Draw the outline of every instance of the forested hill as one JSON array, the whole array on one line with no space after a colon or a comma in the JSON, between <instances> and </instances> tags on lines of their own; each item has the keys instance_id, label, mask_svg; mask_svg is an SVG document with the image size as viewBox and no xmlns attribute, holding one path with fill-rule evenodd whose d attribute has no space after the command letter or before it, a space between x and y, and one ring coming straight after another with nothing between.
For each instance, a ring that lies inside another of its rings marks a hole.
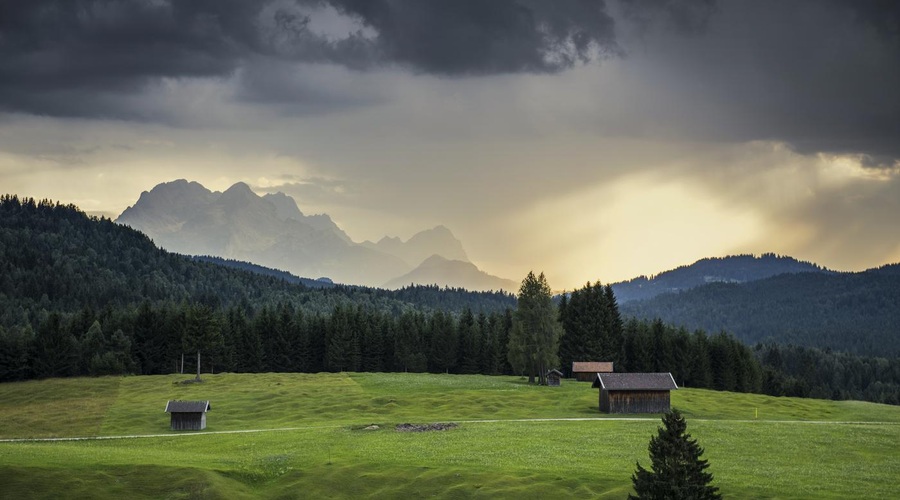
<instances>
[{"instance_id":1,"label":"forested hill","mask_svg":"<svg viewBox=\"0 0 900 500\"><path fill-rule=\"evenodd\" d=\"M161 250L144 234L106 219L89 217L74 206L30 199L22 200L6 194L0 201L0 327L36 325L40 315L50 312L71 313L84 309L98 310L131 306L146 302L199 303L218 308L238 304L257 306L289 302L309 312L330 312L336 304L347 303L394 314L411 309L439 309L451 312L470 309L476 312L502 311L515 304L514 297L508 294L422 287L394 291L342 286L314 289L286 279L273 270L270 276L198 260Z\"/></svg>"},{"instance_id":2,"label":"forested hill","mask_svg":"<svg viewBox=\"0 0 900 500\"><path fill-rule=\"evenodd\" d=\"M618 302L622 304L635 300L649 299L664 293L678 292L713 283L744 283L767 278L781 274L810 272L819 273L832 273L815 264L769 253L760 256L746 255L729 256L722 258L704 258L692 264L661 273L650 278L643 276L624 282L612 284Z\"/></svg>"},{"instance_id":3,"label":"forested hill","mask_svg":"<svg viewBox=\"0 0 900 500\"><path fill-rule=\"evenodd\" d=\"M650 300L632 302L621 305L622 315L643 318L659 318L668 323L712 331L727 331L746 343L773 342L830 349L868 355L894 356L900 353L900 265L895 264L859 273L811 273L785 274L758 281L740 284L717 283L699 287L680 293L660 295Z\"/></svg>"},{"instance_id":4,"label":"forested hill","mask_svg":"<svg viewBox=\"0 0 900 500\"><path fill-rule=\"evenodd\" d=\"M299 277L289 272L271 268L243 261L212 256L193 256L194 260L213 263L219 265L247 271L257 274L279 278L290 283L299 284L313 288L330 288L335 286L331 279L326 278L314 279Z\"/></svg>"}]
</instances>

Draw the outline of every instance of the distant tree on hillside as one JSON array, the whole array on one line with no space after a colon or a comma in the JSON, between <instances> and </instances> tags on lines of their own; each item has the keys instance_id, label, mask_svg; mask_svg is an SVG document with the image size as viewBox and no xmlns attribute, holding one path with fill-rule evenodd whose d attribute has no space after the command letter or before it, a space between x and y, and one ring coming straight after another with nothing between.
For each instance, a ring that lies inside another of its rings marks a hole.
<instances>
[{"instance_id":1,"label":"distant tree on hillside","mask_svg":"<svg viewBox=\"0 0 900 500\"><path fill-rule=\"evenodd\" d=\"M686 421L676 408L664 415L662 419L663 427L658 428L658 435L651 438L649 445L649 451L651 462L651 470L646 470L638 463L632 479L636 495L629 495L628 499L655 500L713 500L722 498L717 487L709 485L713 478L712 474L707 472L708 461L700 458L704 451L690 435L686 433Z\"/></svg>"},{"instance_id":2,"label":"distant tree on hillside","mask_svg":"<svg viewBox=\"0 0 900 500\"><path fill-rule=\"evenodd\" d=\"M206 305L194 305L189 308L186 315L182 337L183 352L191 353L196 352L197 356L197 371L196 380L200 381L200 368L201 352L206 352L208 356L215 353L217 349L221 348L223 341L220 328L220 322L214 311Z\"/></svg>"},{"instance_id":3,"label":"distant tree on hillside","mask_svg":"<svg viewBox=\"0 0 900 500\"><path fill-rule=\"evenodd\" d=\"M42 322L37 331L34 341L34 353L33 372L39 378L72 376L76 372L78 361L78 344L74 336L64 329L61 323L60 315L56 313L51 313L46 320Z\"/></svg>"}]
</instances>

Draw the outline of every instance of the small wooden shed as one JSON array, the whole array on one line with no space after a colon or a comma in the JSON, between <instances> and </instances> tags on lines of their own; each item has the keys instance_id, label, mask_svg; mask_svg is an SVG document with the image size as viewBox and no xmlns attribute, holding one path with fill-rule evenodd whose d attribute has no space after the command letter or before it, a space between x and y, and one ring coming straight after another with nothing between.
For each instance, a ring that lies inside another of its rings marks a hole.
<instances>
[{"instance_id":1,"label":"small wooden shed","mask_svg":"<svg viewBox=\"0 0 900 500\"><path fill-rule=\"evenodd\" d=\"M597 373L592 387L600 389L599 400L599 408L601 412L610 413L663 413L670 410L670 391L678 388L671 373Z\"/></svg>"},{"instance_id":2,"label":"small wooden shed","mask_svg":"<svg viewBox=\"0 0 900 500\"><path fill-rule=\"evenodd\" d=\"M578 381L592 382L595 378L597 373L609 373L613 372L613 362L580 362L576 361L572 363L572 376Z\"/></svg>"},{"instance_id":3,"label":"small wooden shed","mask_svg":"<svg viewBox=\"0 0 900 500\"><path fill-rule=\"evenodd\" d=\"M547 372L546 376L547 386L560 386L560 383L563 376L562 372L556 369L552 369Z\"/></svg>"},{"instance_id":4,"label":"small wooden shed","mask_svg":"<svg viewBox=\"0 0 900 500\"><path fill-rule=\"evenodd\" d=\"M211 408L209 401L192 401L170 400L167 404L165 411L171 415L171 430L202 430L206 428L206 414Z\"/></svg>"}]
</instances>

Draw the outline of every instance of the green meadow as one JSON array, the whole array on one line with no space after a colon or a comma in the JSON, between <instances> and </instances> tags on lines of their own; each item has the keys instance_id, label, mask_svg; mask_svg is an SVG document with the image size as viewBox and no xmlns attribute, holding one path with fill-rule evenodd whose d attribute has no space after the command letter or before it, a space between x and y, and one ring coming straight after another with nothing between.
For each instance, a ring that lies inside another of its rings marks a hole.
<instances>
[{"instance_id":1,"label":"green meadow","mask_svg":"<svg viewBox=\"0 0 900 500\"><path fill-rule=\"evenodd\" d=\"M660 422L656 414L624 419L606 416L597 411L597 393L589 384L566 381L558 388L530 386L521 378L422 374L225 374L205 376L202 384L185 384L186 375L63 379L0 384L0 494L0 498L624 498L629 493L636 460L648 466L647 444ZM687 416L688 430L705 449L716 484L728 498L900 498L900 408L876 404L772 397L683 388L673 393L671 402ZM165 404L168 399L209 399L212 407L205 432L170 432ZM414 433L396 432L395 425L403 423L455 422L458 426L450 430ZM101 437L107 439L40 441L19 439Z\"/></svg>"}]
</instances>

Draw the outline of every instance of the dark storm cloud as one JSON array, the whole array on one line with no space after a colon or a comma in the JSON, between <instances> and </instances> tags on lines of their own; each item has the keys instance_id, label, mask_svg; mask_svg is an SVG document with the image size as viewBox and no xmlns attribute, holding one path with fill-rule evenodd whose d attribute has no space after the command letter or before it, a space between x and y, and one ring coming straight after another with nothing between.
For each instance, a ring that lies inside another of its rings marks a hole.
<instances>
[{"instance_id":1,"label":"dark storm cloud","mask_svg":"<svg viewBox=\"0 0 900 500\"><path fill-rule=\"evenodd\" d=\"M622 43L641 77L637 82L646 92L633 100L632 106L644 114L642 123L652 136L707 141L743 142L756 140L784 142L798 152L859 155L865 165L892 167L900 156L900 38L897 27L900 2L795 0L788 2L774 0L722 1L712 5L700 24L687 23L688 30L645 29L647 25L665 25L652 16L668 11L669 24L679 17L661 1L655 10L644 8L642 17L630 13L631 0L623 3L623 19L638 19L631 24L637 27L631 39Z\"/></svg>"},{"instance_id":2,"label":"dark storm cloud","mask_svg":"<svg viewBox=\"0 0 900 500\"><path fill-rule=\"evenodd\" d=\"M430 73L453 75L502 73L523 71L553 72L568 68L577 62L588 62L598 53L614 53L618 51L615 41L612 18L608 15L603 0L580 0L547 2L540 0L443 0L421 1L395 0L330 0L339 11L359 20L376 32L375 45L381 57Z\"/></svg>"},{"instance_id":3,"label":"dark storm cloud","mask_svg":"<svg viewBox=\"0 0 900 500\"><path fill-rule=\"evenodd\" d=\"M836 4L843 5L851 10L857 20L876 29L882 37L896 44L900 44L900 3L895 0L834 0Z\"/></svg>"},{"instance_id":4,"label":"dark storm cloud","mask_svg":"<svg viewBox=\"0 0 900 500\"><path fill-rule=\"evenodd\" d=\"M813 17L821 22L814 32L810 23L797 22L804 30L774 39L806 51L805 57L796 48L772 52L773 75L781 80L782 97L775 101L781 113L772 113L781 120L770 128L776 137L783 138L800 153L828 153L858 155L863 166L894 168L900 161L900 78L900 2L892 0L832 0L833 12L830 16ZM803 13L788 10L795 18L800 19ZM815 1L805 7L815 7Z\"/></svg>"},{"instance_id":5,"label":"dark storm cloud","mask_svg":"<svg viewBox=\"0 0 900 500\"><path fill-rule=\"evenodd\" d=\"M60 116L114 116L131 119L140 117L142 110L127 106L122 96L140 91L147 83L163 78L228 77L251 60L264 59L292 62L334 63L358 69L396 63L419 71L451 75L526 71L554 72L591 59L596 52L614 51L613 24L601 1L575 0L551 3L534 0L437 0L433 1L379 0L354 2L350 0L178 0L121 1L109 0L31 0L22 2L6 1L0 4L0 106L9 110ZM311 24L310 11L331 6L361 26L358 30L335 37L318 32Z\"/></svg>"},{"instance_id":6,"label":"dark storm cloud","mask_svg":"<svg viewBox=\"0 0 900 500\"><path fill-rule=\"evenodd\" d=\"M649 30L655 25L661 25L665 28L683 34L695 34L703 32L707 27L711 17L715 13L717 4L716 0L619 0L618 2L626 19L637 24L641 30Z\"/></svg>"},{"instance_id":7,"label":"dark storm cloud","mask_svg":"<svg viewBox=\"0 0 900 500\"><path fill-rule=\"evenodd\" d=\"M261 40L251 21L260 13L261 3L228 0L152 2L93 0L36 0L24 2L7 1L0 4L0 106L16 111L59 116L112 116L137 119L135 104L128 97L139 90L151 79L166 77L201 77L225 75L234 70L240 58L261 49Z\"/></svg>"}]
</instances>

